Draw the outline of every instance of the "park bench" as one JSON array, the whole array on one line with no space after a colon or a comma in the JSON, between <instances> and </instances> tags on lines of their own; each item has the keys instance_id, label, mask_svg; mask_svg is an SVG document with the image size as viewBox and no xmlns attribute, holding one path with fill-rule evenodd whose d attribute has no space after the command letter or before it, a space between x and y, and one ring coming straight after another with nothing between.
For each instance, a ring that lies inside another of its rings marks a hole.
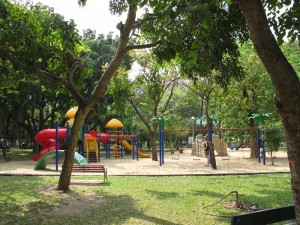
<instances>
[{"instance_id":1,"label":"park bench","mask_svg":"<svg viewBox=\"0 0 300 225\"><path fill-rule=\"evenodd\" d=\"M89 173L103 173L104 175L104 183L108 182L107 175L107 168L104 167L104 165L95 164L79 165L75 164L77 165L73 165L72 172Z\"/></svg>"},{"instance_id":2,"label":"park bench","mask_svg":"<svg viewBox=\"0 0 300 225\"><path fill-rule=\"evenodd\" d=\"M286 221L291 220L295 220L295 217L294 206L292 205L288 206L282 207L277 208L262 210L244 214L233 216L231 223L233 225L254 225L252 224L259 225L264 225L269 224Z\"/></svg>"}]
</instances>

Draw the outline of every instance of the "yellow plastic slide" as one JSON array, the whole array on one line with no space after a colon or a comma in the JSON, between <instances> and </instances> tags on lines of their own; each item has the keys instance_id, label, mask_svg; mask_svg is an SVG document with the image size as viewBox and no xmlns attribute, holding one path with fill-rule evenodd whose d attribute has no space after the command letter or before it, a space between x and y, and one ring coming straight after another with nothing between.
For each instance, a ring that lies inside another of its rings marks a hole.
<instances>
[{"instance_id":1,"label":"yellow plastic slide","mask_svg":"<svg viewBox=\"0 0 300 225\"><path fill-rule=\"evenodd\" d=\"M134 150L133 149L132 145L129 144L126 140L122 140L122 143L125 148L130 151ZM138 152L139 157L144 158L150 158L150 156L151 155L147 154L142 153L139 149Z\"/></svg>"}]
</instances>

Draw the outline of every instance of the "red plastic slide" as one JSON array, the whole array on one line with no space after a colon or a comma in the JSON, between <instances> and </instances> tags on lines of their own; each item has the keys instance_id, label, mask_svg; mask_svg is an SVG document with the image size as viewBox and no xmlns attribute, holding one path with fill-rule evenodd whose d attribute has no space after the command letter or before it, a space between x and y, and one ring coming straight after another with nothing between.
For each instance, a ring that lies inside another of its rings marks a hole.
<instances>
[{"instance_id":1,"label":"red plastic slide","mask_svg":"<svg viewBox=\"0 0 300 225\"><path fill-rule=\"evenodd\" d=\"M35 141L39 144L45 147L39 154L32 157L33 161L35 161L39 160L39 158L48 152L56 150L56 139L55 141L56 135L56 129L45 129L38 132L35 137ZM66 128L59 128L58 131L58 139L62 139L66 138ZM58 145L58 149L62 148L61 147L59 143Z\"/></svg>"}]
</instances>

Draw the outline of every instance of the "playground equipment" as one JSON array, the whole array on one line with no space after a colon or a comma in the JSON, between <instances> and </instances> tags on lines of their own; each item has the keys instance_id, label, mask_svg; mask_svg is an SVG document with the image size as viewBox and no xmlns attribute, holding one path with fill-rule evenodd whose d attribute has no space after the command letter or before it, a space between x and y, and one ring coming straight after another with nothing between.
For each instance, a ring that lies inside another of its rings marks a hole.
<instances>
[{"instance_id":1,"label":"playground equipment","mask_svg":"<svg viewBox=\"0 0 300 225\"><path fill-rule=\"evenodd\" d=\"M260 137L261 137L260 130L258 127L242 128L213 128L212 124L208 124L210 125L208 135L211 143L215 144L213 141L213 132L216 131L255 131L257 136L258 156L258 162L261 163L261 158L263 161L263 165L265 165L265 159L266 159L265 155L264 144ZM161 156L160 161L160 165L164 164L164 143L163 145L164 137L164 133L169 132L189 132L192 130L190 129L179 129L177 130L163 129L163 126L159 126L160 147L160 154ZM220 140L220 144L216 144L221 146L220 150L217 149L217 154L219 152L222 154L227 153L228 147L232 150L234 146L230 142L228 146L227 143ZM200 153L201 155L201 142L199 142L198 145L199 146L194 149L193 155L194 155L198 154L196 153L198 147L200 149ZM212 160L214 157L215 146L214 145L214 150L210 149L210 159ZM206 129L195 129L193 130L202 131L207 131L207 127ZM215 162L211 161L211 163L214 167ZM196 142L196 147L197 145L197 140ZM225 153L225 149L226 147L226 151Z\"/></svg>"},{"instance_id":2,"label":"playground equipment","mask_svg":"<svg viewBox=\"0 0 300 225\"><path fill-rule=\"evenodd\" d=\"M67 134L67 132L66 128L59 128L57 133L56 129L45 129L38 132L35 137L35 141L42 146L46 148L42 149L39 154L32 157L33 162L34 161L37 161L45 154L49 152L54 151L56 150L56 146L57 142L56 139L56 135L58 135L58 139L65 139ZM58 149L61 149L61 147L59 143L58 144Z\"/></svg>"},{"instance_id":3,"label":"playground equipment","mask_svg":"<svg viewBox=\"0 0 300 225\"><path fill-rule=\"evenodd\" d=\"M46 153L42 156L41 156L35 165L34 170L43 169L45 169L47 165L52 159L56 157L56 151L51 151ZM79 165L87 165L88 163L86 159L82 156L79 153L75 152L74 159L75 163ZM64 156L65 154L65 150L58 150L58 154Z\"/></svg>"},{"instance_id":4,"label":"playground equipment","mask_svg":"<svg viewBox=\"0 0 300 225\"><path fill-rule=\"evenodd\" d=\"M135 153L134 147L127 142L126 140L122 140L122 144L126 149L130 151L134 151ZM151 155L147 154L142 153L140 149L138 151L138 155L142 158L150 158L150 156Z\"/></svg>"},{"instance_id":5,"label":"playground equipment","mask_svg":"<svg viewBox=\"0 0 300 225\"><path fill-rule=\"evenodd\" d=\"M106 158L110 158L110 147L112 142L116 142L113 146L113 156L116 158L122 157L122 150L123 145L128 150L132 151L133 159L135 158L135 152L137 160L138 157L149 158L150 155L142 153L140 150L136 151L133 149L138 149L138 147L132 146L125 140L134 140L138 137L135 135L124 135L122 130L114 131L109 130L112 129L118 129L123 128L123 124L117 119L111 119L106 125L107 133L99 133L93 129L88 133L84 133L84 126L81 136L81 145L80 152L75 154L74 158L76 163L83 165L87 164L87 161L91 161L98 162L100 159L100 143L106 143ZM37 143L44 147L39 154L32 157L33 161L37 161L35 169L44 169L49 162L56 156L56 165L58 162L58 155L64 155L66 151L62 150L59 141L64 139L67 143L70 129L69 129L73 124L74 118L78 108L72 108L65 114L68 118L67 127L65 128L58 128L58 123L56 123L56 129L45 129L40 131L36 134L35 139ZM84 155L87 155L85 160Z\"/></svg>"},{"instance_id":6,"label":"playground equipment","mask_svg":"<svg viewBox=\"0 0 300 225\"><path fill-rule=\"evenodd\" d=\"M116 158L122 157L123 153L123 148L124 146L127 150L131 151L133 156L137 156L138 160L138 156L142 158L150 158L150 156L151 155L142 153L140 149L136 152L136 150L134 150L139 148L134 146L133 146L126 140L130 140L134 141L136 139L136 135L124 135L122 130L123 126L123 124L118 120L114 118L115 119L112 119L107 123L105 127L107 130L108 137L110 141L109 140L107 151L107 157L111 156L110 155L110 147L112 142L115 142L112 149L113 151L113 156Z\"/></svg>"},{"instance_id":7,"label":"playground equipment","mask_svg":"<svg viewBox=\"0 0 300 225\"><path fill-rule=\"evenodd\" d=\"M90 163L92 161L97 162L99 158L98 149L97 138L94 136L90 134L85 134L84 139L84 148L86 155L86 157ZM93 158L92 156L93 154ZM106 141L107 143L107 140Z\"/></svg>"},{"instance_id":8,"label":"playground equipment","mask_svg":"<svg viewBox=\"0 0 300 225\"><path fill-rule=\"evenodd\" d=\"M212 141L214 145L214 148L217 153L218 156L227 156L228 154L227 150L228 148L228 144L224 141L226 140L222 139L217 135L213 135L212 137Z\"/></svg>"}]
</instances>

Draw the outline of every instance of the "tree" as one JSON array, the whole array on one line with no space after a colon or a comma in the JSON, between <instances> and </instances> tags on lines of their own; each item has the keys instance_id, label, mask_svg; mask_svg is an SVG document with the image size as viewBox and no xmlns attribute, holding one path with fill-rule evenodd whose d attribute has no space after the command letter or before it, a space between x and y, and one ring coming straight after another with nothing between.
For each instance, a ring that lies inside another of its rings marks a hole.
<instances>
[{"instance_id":1,"label":"tree","mask_svg":"<svg viewBox=\"0 0 300 225\"><path fill-rule=\"evenodd\" d=\"M127 53L120 67L116 72L113 80L108 87L106 92L99 103L97 103L90 112L87 119L86 128L89 129L95 129L99 130L104 128L107 121L112 118L121 115L121 120L124 124L124 119L123 115L126 99L123 101L120 97L124 99L126 95L124 91L124 87L128 86L128 81L117 82L123 77L127 77L127 72L131 67L131 57ZM96 32L88 29L89 30L84 31L83 38L83 43L91 49L87 52L83 52L81 56L86 60L86 64L89 69L88 74L82 82L87 96L93 91L95 81L106 67L107 65L112 59L115 53L119 41L119 37L113 37L111 33L105 36L102 34L97 35Z\"/></svg>"},{"instance_id":2,"label":"tree","mask_svg":"<svg viewBox=\"0 0 300 225\"><path fill-rule=\"evenodd\" d=\"M213 121L210 119L212 115L211 114L210 104L211 96L214 90L215 90L217 86L218 85L213 82L213 76L209 78L200 78L192 83L188 84L185 84L189 89L193 91L193 93L200 97L202 101L201 106L201 115L204 119L203 112L203 105L204 107L204 113L207 123L207 134L209 137L211 125L209 124L213 124ZM211 148L211 162L212 169L217 169L215 157L212 140L209 139L210 144Z\"/></svg>"},{"instance_id":3,"label":"tree","mask_svg":"<svg viewBox=\"0 0 300 225\"><path fill-rule=\"evenodd\" d=\"M1 136L9 140L14 143L21 138L31 140L33 143L35 134L38 130L46 126L53 126L55 122L55 112L65 107L70 101L69 96L62 88L48 89L54 83L49 80L43 79L38 79L32 75L30 79L21 70L16 70L8 60L0 60L1 82L0 86L1 91L0 102L8 107L2 107L0 116L3 123ZM44 36L46 41L46 34L41 34L38 29L35 33L27 32L28 38L24 38L26 29L13 29L18 22L23 24L24 28L32 25L38 22L29 12L26 17L17 6L11 7L10 13L15 15L15 17L19 17L19 21L16 20L12 21L9 18L9 13L6 11L9 6L2 0L1 17L1 41L20 52L25 50L25 46L21 47L25 42L31 50L28 55L32 54L32 58L37 58L38 47L34 45L32 40L36 40L38 35ZM41 59L47 55L49 58L54 55L51 52L51 46L45 45L43 51L42 55L39 59L38 62L41 67L47 64ZM36 12L39 9L41 16L47 16L47 12L37 6ZM44 18L42 26L47 26L48 20ZM30 60L25 53L22 57L27 60ZM18 42L21 46L17 47ZM54 62L55 57L51 58ZM41 80L43 85L39 84Z\"/></svg>"},{"instance_id":4,"label":"tree","mask_svg":"<svg viewBox=\"0 0 300 225\"><path fill-rule=\"evenodd\" d=\"M300 167L300 144L299 140L300 132L300 85L299 78L295 71L282 52L274 36L271 31L264 7L260 0L253 0L247 1L237 0L237 2L246 19L251 35L252 40L256 50L270 77L276 92L276 105L281 117L285 131L287 142L287 149L291 174L292 187L295 205L296 220L297 224L300 224ZM296 15L296 13L299 13L298 1L291 2L291 8L284 14L280 20L284 20L285 23L281 23L275 27L277 31L280 42L287 32L287 28L291 28L288 35L292 40L298 37L298 28L295 23L292 22ZM271 1L266 1L268 9L275 13L276 9L283 4L280 0L278 3Z\"/></svg>"},{"instance_id":5,"label":"tree","mask_svg":"<svg viewBox=\"0 0 300 225\"><path fill-rule=\"evenodd\" d=\"M59 15L49 12L49 9L39 5L26 9L18 5L14 5L6 1L2 1L0 9L1 21L3 28L0 41L0 57L5 60L9 60L16 68L23 71L27 74L35 75L49 79L62 85L67 89L78 104L78 108L66 149L66 153L64 162L57 189L67 191L69 187L71 177L74 154L81 128L84 120L90 111L101 98L105 92L107 86L128 51L137 48L143 48L153 46L151 45L128 45L132 33L142 21L136 21L136 13L138 5L137 1L127 1L122 1L120 6L117 2L112 1L111 6L112 12L117 13L123 10L128 10L127 17L125 24L120 23L118 26L120 33L119 43L114 56L108 64L106 68L97 78L94 88L89 96L83 95L80 83L76 83L79 73L85 66L78 55L83 49L78 35L75 31L75 26L73 22L68 23L62 20ZM23 21L29 21L33 23L26 23ZM39 28L38 33L35 29ZM13 40L10 35L14 38Z\"/></svg>"},{"instance_id":6,"label":"tree","mask_svg":"<svg viewBox=\"0 0 300 225\"><path fill-rule=\"evenodd\" d=\"M229 0L223 1L219 0L213 1L160 1L149 1L150 6L154 8L152 17L157 18L157 23L151 22L146 34L158 30L154 39L160 39L164 51L159 51L164 58L168 59L179 55L187 68L195 68L197 72L212 69L223 70L221 80L227 81L227 75L242 74L233 65L238 57L236 45L238 41L242 42L248 38L245 25L247 24L255 49L270 77L276 93L276 105L282 120L287 140L287 148L292 178L292 188L294 196L297 224L300 224L300 150L300 85L299 78L279 47L285 35L293 41L299 41L299 28L298 24L299 6L299 1L278 1L268 0L264 1L266 10L261 0L252 0L248 1L240 0L233 1ZM271 25L279 41L275 39L270 26ZM266 15L268 11L269 21Z\"/></svg>"},{"instance_id":7,"label":"tree","mask_svg":"<svg viewBox=\"0 0 300 225\"><path fill-rule=\"evenodd\" d=\"M192 78L203 77L208 77L215 73L214 79L224 86L229 82L232 77L238 78L242 76L242 71L238 61L239 54L238 50L239 46L237 40L241 42L247 40L249 36L242 15L239 10L237 4L226 5L228 4L218 0L186 1L182 0L178 1L170 1L172 0L163 1L149 0L149 5L153 8L152 19L146 25L142 27L142 31L145 38L154 42L159 40L159 44L154 49L154 53L162 60L168 60L176 58L180 58L181 69L182 75Z\"/></svg>"},{"instance_id":8,"label":"tree","mask_svg":"<svg viewBox=\"0 0 300 225\"><path fill-rule=\"evenodd\" d=\"M192 120L192 117L197 118L201 118L203 112L201 99L196 95L188 88L182 83L187 82L185 78L184 80L179 80L178 84L175 88L171 99L168 107L164 114L164 117L167 118L164 129L171 131L169 132L165 132L164 136L166 145L173 147L178 150L184 144L187 142L188 138L193 132L191 129L196 128L197 125L196 120ZM197 131L194 130L194 135L197 135ZM167 97L166 95L163 100L163 103Z\"/></svg>"},{"instance_id":9,"label":"tree","mask_svg":"<svg viewBox=\"0 0 300 225\"><path fill-rule=\"evenodd\" d=\"M107 95L113 100L113 104L110 105L109 112L107 112L107 116L114 117L120 117L122 122L124 125L124 130L126 133L133 132L132 127L132 118L134 115L132 114L133 110L128 103L127 100L130 95L132 87L132 84L128 78L128 71L125 66L120 66L115 75L112 79L107 89Z\"/></svg>"},{"instance_id":10,"label":"tree","mask_svg":"<svg viewBox=\"0 0 300 225\"><path fill-rule=\"evenodd\" d=\"M282 131L282 127L274 125L267 125L263 130L263 140L265 144L265 148L267 152L270 152L271 161L271 165L275 165L274 162L273 153L278 151L280 147L283 138Z\"/></svg>"},{"instance_id":11,"label":"tree","mask_svg":"<svg viewBox=\"0 0 300 225\"><path fill-rule=\"evenodd\" d=\"M221 100L222 107L220 107L220 115L221 113L224 127L248 127L251 129L257 128L258 126L253 119L247 119L254 113L262 113L269 112L273 114L273 119L277 118L279 121L279 116L275 108L274 98L275 92L265 69L261 63L253 47L252 43L248 42L240 46L239 50L240 52L240 63L244 72L244 76L238 79L232 79L227 88L220 93L219 97ZM245 132L234 132L230 134L241 140L238 146L241 146L245 141L249 141L251 150L250 153L250 158L258 158L257 140L255 131L249 130Z\"/></svg>"},{"instance_id":12,"label":"tree","mask_svg":"<svg viewBox=\"0 0 300 225\"><path fill-rule=\"evenodd\" d=\"M152 160L156 161L158 160L156 147L158 126L157 119L165 114L167 110L172 97L179 78L176 69L173 65L165 65L165 68L155 62L155 57L147 52L143 56L139 54L139 64L143 67L143 72L138 75L134 83L135 85L132 90L131 94L128 98L128 101L131 105L141 121L146 127L150 135L151 146L152 152Z\"/></svg>"},{"instance_id":13,"label":"tree","mask_svg":"<svg viewBox=\"0 0 300 225\"><path fill-rule=\"evenodd\" d=\"M37 131L46 127L53 127L58 116L59 111L65 111L71 101L68 94L66 94L63 90L59 88L55 90L48 88L49 82L44 82L45 86L40 84L38 79L29 79L21 73L12 71L6 75L9 75L7 80L7 76L1 76L3 82L2 85L2 94L0 97L0 101L2 105L6 105L6 107L2 107L0 111L0 117L3 122L2 125L2 137L11 142L11 144L16 144L16 141L25 141L29 142L29 139L33 144L35 135ZM10 82L10 86L6 84Z\"/></svg>"},{"instance_id":14,"label":"tree","mask_svg":"<svg viewBox=\"0 0 300 225\"><path fill-rule=\"evenodd\" d=\"M248 124L249 128L257 128L259 124L256 124L255 121L251 117L253 113L257 113L274 112L275 105L273 101L274 90L269 79L266 75L266 71L260 62L256 54L253 49L253 45L247 42L243 44L240 48L241 56L241 64L243 65L243 69L245 73L245 78L236 82L240 85L242 94L242 101L245 102L240 102L239 107L244 107L246 110L246 114L244 119L248 119ZM257 137L255 131L249 131L250 149L250 158L257 158L258 154ZM270 96L265 96L269 94ZM246 102L246 104L243 103Z\"/></svg>"}]
</instances>

